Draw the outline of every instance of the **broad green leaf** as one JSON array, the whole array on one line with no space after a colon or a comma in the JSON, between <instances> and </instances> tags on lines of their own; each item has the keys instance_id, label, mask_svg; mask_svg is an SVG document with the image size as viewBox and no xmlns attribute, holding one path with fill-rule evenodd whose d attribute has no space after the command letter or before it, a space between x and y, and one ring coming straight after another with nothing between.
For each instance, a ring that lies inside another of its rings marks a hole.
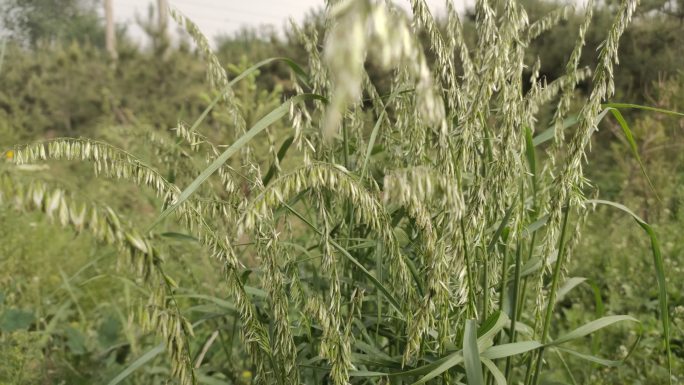
<instances>
[{"instance_id":1,"label":"broad green leaf","mask_svg":"<svg viewBox=\"0 0 684 385\"><path fill-rule=\"evenodd\" d=\"M639 322L638 320L630 316L624 315L617 315L613 316L607 316L590 322L554 340L547 344L549 346L559 345L574 340L579 339L594 332L613 324L623 321Z\"/></svg>"},{"instance_id":2,"label":"broad green leaf","mask_svg":"<svg viewBox=\"0 0 684 385\"><path fill-rule=\"evenodd\" d=\"M77 355L81 355L86 353L86 338L84 334L79 330L69 326L64 331L66 339L66 344L72 354Z\"/></svg>"},{"instance_id":3,"label":"broad green leaf","mask_svg":"<svg viewBox=\"0 0 684 385\"><path fill-rule=\"evenodd\" d=\"M497 385L505 385L507 384L506 379L504 375L494 363L493 361L487 358L481 358L482 363L485 365L492 375Z\"/></svg>"},{"instance_id":4,"label":"broad green leaf","mask_svg":"<svg viewBox=\"0 0 684 385\"><path fill-rule=\"evenodd\" d=\"M555 131L555 127L551 125L551 127L547 129L543 132L533 138L532 143L535 147L545 142L554 138ZM568 118L564 121L562 126L563 130L577 123L577 115L572 117Z\"/></svg>"},{"instance_id":5,"label":"broad green leaf","mask_svg":"<svg viewBox=\"0 0 684 385\"><path fill-rule=\"evenodd\" d=\"M491 345L494 338L510 321L507 315L501 311L497 311L487 318L477 331L477 337L478 351L483 351Z\"/></svg>"},{"instance_id":6,"label":"broad green leaf","mask_svg":"<svg viewBox=\"0 0 684 385\"><path fill-rule=\"evenodd\" d=\"M543 345L536 341L521 341L523 342L518 342L493 346L484 351L480 356L494 360L504 358L517 355L541 348Z\"/></svg>"},{"instance_id":7,"label":"broad green leaf","mask_svg":"<svg viewBox=\"0 0 684 385\"><path fill-rule=\"evenodd\" d=\"M455 366L463 362L463 358L461 350L456 352L451 353L440 359L420 367L400 372L387 373L370 371L354 371L350 372L350 376L355 377L407 377L424 376L412 385L422 384Z\"/></svg>"},{"instance_id":8,"label":"broad green leaf","mask_svg":"<svg viewBox=\"0 0 684 385\"><path fill-rule=\"evenodd\" d=\"M434 378L453 367L461 363L464 359L460 350L459 352L455 352L440 360L433 363L434 367L426 374L420 379L411 385L418 385L423 384L433 378Z\"/></svg>"},{"instance_id":9,"label":"broad green leaf","mask_svg":"<svg viewBox=\"0 0 684 385\"><path fill-rule=\"evenodd\" d=\"M567 279L563 286L561 286L558 290L556 299L556 303L560 302L566 294L579 285L587 280L586 278L578 277L573 277L568 279Z\"/></svg>"},{"instance_id":10,"label":"broad green leaf","mask_svg":"<svg viewBox=\"0 0 684 385\"><path fill-rule=\"evenodd\" d=\"M17 330L28 329L35 320L33 312L23 310L10 308L10 309L5 310L0 318L0 331L8 333L12 332Z\"/></svg>"},{"instance_id":11,"label":"broad green leaf","mask_svg":"<svg viewBox=\"0 0 684 385\"><path fill-rule=\"evenodd\" d=\"M547 222L549 217L547 213L534 222L529 225L524 229L523 230L523 235L527 236L531 235L538 230L544 226Z\"/></svg>"},{"instance_id":12,"label":"broad green leaf","mask_svg":"<svg viewBox=\"0 0 684 385\"><path fill-rule=\"evenodd\" d=\"M107 385L115 385L120 383L136 370L143 366L148 362L164 351L165 351L165 347L163 343L149 350L144 354L132 363L116 376L116 377L109 381Z\"/></svg>"},{"instance_id":13,"label":"broad green leaf","mask_svg":"<svg viewBox=\"0 0 684 385\"><path fill-rule=\"evenodd\" d=\"M484 385L481 360L478 347L477 330L477 322L474 320L466 320L463 342L463 357L467 380L469 385Z\"/></svg>"}]
</instances>

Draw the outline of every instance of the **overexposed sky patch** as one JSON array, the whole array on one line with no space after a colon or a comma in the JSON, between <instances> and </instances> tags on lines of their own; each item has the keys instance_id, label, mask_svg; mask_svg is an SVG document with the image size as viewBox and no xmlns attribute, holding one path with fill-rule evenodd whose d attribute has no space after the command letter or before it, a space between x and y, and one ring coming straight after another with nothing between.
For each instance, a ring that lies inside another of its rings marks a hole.
<instances>
[{"instance_id":1,"label":"overexposed sky patch","mask_svg":"<svg viewBox=\"0 0 684 385\"><path fill-rule=\"evenodd\" d=\"M243 27L259 27L265 25L271 25L278 31L282 30L290 18L300 22L311 9L324 7L324 0L177 0L167 0L171 7L176 8L195 22L206 36L212 40L216 37L223 34L231 34ZM146 19L149 7L157 4L157 0L113 0L115 19L118 23L127 25L130 33L133 37L143 37L142 31L136 24L136 17ZM433 13L438 14L444 11L444 0L427 0L428 5ZM453 0L457 9L464 10L467 4L472 4L474 0ZM409 0L401 0L394 3L409 9Z\"/></svg>"},{"instance_id":2,"label":"overexposed sky patch","mask_svg":"<svg viewBox=\"0 0 684 385\"><path fill-rule=\"evenodd\" d=\"M213 42L217 36L234 33L244 27L258 27L269 25L280 33L290 20L301 21L310 10L324 7L324 0L167 0L168 4L173 8L177 9L194 21L205 35ZM127 25L130 36L143 40L145 35L137 24L136 18L146 19L150 7L156 7L157 0L113 0L115 19L117 23ZM425 0L433 14L438 15L443 14L445 7L445 0ZM473 5L476 0L452 0L456 8L460 12ZM408 10L410 6L409 0L393 0L394 3ZM580 7L586 4L586 0L561 0L561 2L573 3ZM174 24L171 20L172 29Z\"/></svg>"}]
</instances>

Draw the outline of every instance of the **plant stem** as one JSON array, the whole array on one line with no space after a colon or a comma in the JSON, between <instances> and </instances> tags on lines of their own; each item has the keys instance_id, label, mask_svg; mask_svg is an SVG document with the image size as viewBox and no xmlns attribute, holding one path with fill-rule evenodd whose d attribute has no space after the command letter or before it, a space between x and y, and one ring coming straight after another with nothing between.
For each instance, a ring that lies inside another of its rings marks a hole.
<instances>
[{"instance_id":1,"label":"plant stem","mask_svg":"<svg viewBox=\"0 0 684 385\"><path fill-rule=\"evenodd\" d=\"M514 296L513 297L513 302L511 306L511 316L510 343L514 343L516 338L516 326L518 314L518 303L520 281L521 259L521 245L519 240L516 249L516 254L513 289ZM508 356L506 360L505 375L507 383L510 383L511 375L511 361L512 357Z\"/></svg>"},{"instance_id":2,"label":"plant stem","mask_svg":"<svg viewBox=\"0 0 684 385\"><path fill-rule=\"evenodd\" d=\"M564 251L565 247L565 238L569 213L569 208L567 203L564 211L558 248L558 257L554 269L550 291L547 300L546 313L542 330L541 342L546 343L548 336L558 289L562 268L564 264L565 255ZM541 370L544 348L542 347L539 351L535 366L535 372L532 384L537 385L539 382L539 375Z\"/></svg>"}]
</instances>

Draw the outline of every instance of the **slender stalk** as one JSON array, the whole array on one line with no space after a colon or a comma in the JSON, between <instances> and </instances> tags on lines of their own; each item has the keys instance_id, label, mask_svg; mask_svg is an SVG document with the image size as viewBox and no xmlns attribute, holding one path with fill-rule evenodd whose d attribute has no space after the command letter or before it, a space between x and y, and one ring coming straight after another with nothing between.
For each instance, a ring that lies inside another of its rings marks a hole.
<instances>
[{"instance_id":1,"label":"slender stalk","mask_svg":"<svg viewBox=\"0 0 684 385\"><path fill-rule=\"evenodd\" d=\"M507 292L508 267L509 252L508 247L504 246L501 276L501 284L499 300L499 310L503 312L504 310L504 303L506 298Z\"/></svg>"},{"instance_id":2,"label":"slender stalk","mask_svg":"<svg viewBox=\"0 0 684 385\"><path fill-rule=\"evenodd\" d=\"M467 318L470 319L475 318L476 312L476 301L474 293L473 284L474 282L472 274L472 264L471 257L469 253L468 246L465 229L464 219L461 217L460 224L461 232L463 243L463 249L465 257L466 263L466 271L468 290L468 311L469 313Z\"/></svg>"},{"instance_id":3,"label":"slender stalk","mask_svg":"<svg viewBox=\"0 0 684 385\"><path fill-rule=\"evenodd\" d=\"M483 256L483 287L482 285L483 293L482 316L482 320L486 320L489 314L489 266L488 253L484 251Z\"/></svg>"},{"instance_id":4,"label":"slender stalk","mask_svg":"<svg viewBox=\"0 0 684 385\"><path fill-rule=\"evenodd\" d=\"M510 342L514 343L516 339L516 327L518 315L518 303L520 281L521 263L521 245L519 240L516 249L516 253L514 277L513 290L514 295L513 298L513 302L511 306L511 313ZM505 375L507 383L511 383L511 365L512 357L508 356L506 360Z\"/></svg>"},{"instance_id":5,"label":"slender stalk","mask_svg":"<svg viewBox=\"0 0 684 385\"><path fill-rule=\"evenodd\" d=\"M548 336L559 284L560 282L560 277L565 257L565 240L569 211L569 207L566 205L563 216L561 231L558 248L558 257L553 272L551 286L547 301L546 312L542 331L541 342L546 343ZM539 375L541 370L544 348L540 348L538 352L535 367L535 373L533 379L532 384L537 385L539 382Z\"/></svg>"}]
</instances>

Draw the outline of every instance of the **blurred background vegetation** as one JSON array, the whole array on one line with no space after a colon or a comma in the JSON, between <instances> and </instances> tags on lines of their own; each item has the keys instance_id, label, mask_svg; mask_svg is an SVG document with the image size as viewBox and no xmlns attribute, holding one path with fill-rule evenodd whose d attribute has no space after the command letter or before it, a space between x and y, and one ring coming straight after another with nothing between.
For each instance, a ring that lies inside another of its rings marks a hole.
<instances>
[{"instance_id":1,"label":"blurred background vegetation","mask_svg":"<svg viewBox=\"0 0 684 385\"><path fill-rule=\"evenodd\" d=\"M105 51L105 29L94 5L78 0L0 0L0 30L4 36L0 52L0 154L15 144L63 136L96 138L136 150L154 165L173 160L159 158L147 133L172 129L180 122L193 122L215 95L205 80L205 67L193 45L185 38L169 40L151 17L140 22L150 41L145 47L128 37L125 28L117 27L118 59L114 62ZM44 215L19 214L9 206L0 204L0 384L81 384L106 383L157 342L153 335L143 334L128 312L145 296L139 284L116 269L113 249L103 248L87 235L64 230ZM650 189L615 122L605 118L592 146L589 174L603 198L624 203L654 225L663 244L669 287L673 348L679 374L684 370L684 236L681 231L684 219L684 120L651 113L635 112L626 115L639 145L639 151L656 190ZM599 209L589 220L586 233L573 261L572 275L586 277L599 291L604 313L633 315L643 323L643 339L638 349L622 368L599 369L581 365L573 374L577 383L608 384L622 383L661 384L666 377L662 342L658 334L656 279L647 266L650 260L648 244L629 216ZM617 92L614 100L684 111L684 0L644 0L621 42L620 64L615 74ZM277 32L245 29L236 34L216 39L217 55L233 77L260 60L283 55L305 66L305 52L294 31ZM154 196L133 200L128 197L141 193L133 186L96 180L86 165L50 163L50 177L58 184L74 187L91 199L106 202L132 221L149 219L155 212ZM277 106L292 91L287 68L275 61L237 85L236 93L249 124ZM169 266L181 286L220 299L225 291L210 259L194 257L201 251L191 243L176 241ZM534 41L528 63L541 62L540 73L550 81L561 75L583 16L578 12ZM593 318L586 310L597 307L590 285L584 291L576 291L564 301L556 322L568 330ZM598 4L583 55L584 65L591 65L617 3L607 0ZM229 143L234 134L225 130L231 117L215 108L201 130L218 143ZM223 383L250 383L250 373L239 359L213 368ZM165 383L164 355L160 355L157 363L132 374L130 383ZM628 348L610 336L626 332L616 327L603 333L595 343L606 355ZM535 20L559 5L548 1L522 0ZM313 11L306 19L306 28L322 28L322 13ZM226 350L234 346L235 329L221 334ZM473 32L467 28L475 16L468 10L464 16L466 31L474 42ZM382 86L385 74L371 71L375 82ZM589 92L585 84L577 92Z\"/></svg>"}]
</instances>

